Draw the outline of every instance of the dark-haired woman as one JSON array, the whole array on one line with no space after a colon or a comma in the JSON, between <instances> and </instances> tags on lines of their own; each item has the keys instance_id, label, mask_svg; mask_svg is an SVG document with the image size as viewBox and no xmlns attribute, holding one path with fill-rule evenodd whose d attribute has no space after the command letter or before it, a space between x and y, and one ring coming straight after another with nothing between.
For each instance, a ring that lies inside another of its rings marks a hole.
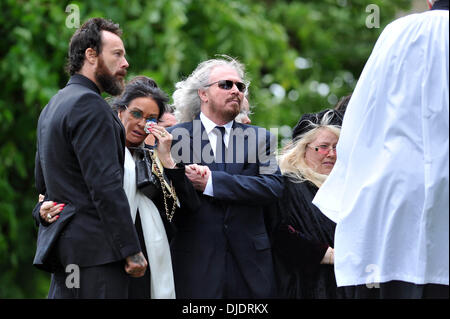
<instances>
[{"instance_id":1,"label":"dark-haired woman","mask_svg":"<svg viewBox=\"0 0 450 319\"><path fill-rule=\"evenodd\" d=\"M171 187L166 187L165 180L159 182L160 187L164 187L169 195L161 199L162 189L150 198L145 195L143 191L137 188L136 178L141 178L136 175L136 165L138 161L143 160L145 155L157 154L161 163L164 168L174 168L175 164L170 155L171 136L164 128L154 124L165 111L165 105L168 99L160 89L150 83L148 78L140 77L129 82L121 96L112 101L112 107L116 110L125 130L126 142L124 172L124 188L127 195L133 220L140 240L142 250L149 264L149 268L144 276L139 278L130 278L129 293L129 298L175 298L175 293L169 244L164 224L165 217L160 215L160 210L164 211L167 207L169 216L176 204L175 193ZM149 132L159 141L157 150L147 148L143 143ZM155 168L161 172L164 169L160 166ZM160 205L165 199L166 207ZM156 156L153 156L153 161L156 161ZM147 133L145 130L147 124Z\"/></svg>"}]
</instances>

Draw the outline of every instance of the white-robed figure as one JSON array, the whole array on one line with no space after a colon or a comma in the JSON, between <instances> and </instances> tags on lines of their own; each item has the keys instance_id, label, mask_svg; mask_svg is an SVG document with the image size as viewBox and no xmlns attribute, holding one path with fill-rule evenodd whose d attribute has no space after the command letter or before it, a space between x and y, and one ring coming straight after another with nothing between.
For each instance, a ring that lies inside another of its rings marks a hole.
<instances>
[{"instance_id":1,"label":"white-robed figure","mask_svg":"<svg viewBox=\"0 0 450 319\"><path fill-rule=\"evenodd\" d=\"M431 11L403 17L389 24L381 34L363 71L347 108L337 149L339 155L333 170L312 201L324 214L337 223L335 238L335 273L338 286L355 286L355 297L404 298L449 297L449 271L449 25L448 0L440 0L435 3Z\"/></svg>"}]
</instances>

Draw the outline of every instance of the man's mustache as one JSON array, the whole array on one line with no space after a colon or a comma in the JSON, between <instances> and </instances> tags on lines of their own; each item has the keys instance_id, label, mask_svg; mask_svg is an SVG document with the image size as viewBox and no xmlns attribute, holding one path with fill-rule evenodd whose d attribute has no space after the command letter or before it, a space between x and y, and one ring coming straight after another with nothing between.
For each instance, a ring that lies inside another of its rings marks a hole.
<instances>
[{"instance_id":1,"label":"man's mustache","mask_svg":"<svg viewBox=\"0 0 450 319\"><path fill-rule=\"evenodd\" d=\"M127 73L127 71L125 70L121 71L116 72L116 76L120 76L125 77Z\"/></svg>"}]
</instances>

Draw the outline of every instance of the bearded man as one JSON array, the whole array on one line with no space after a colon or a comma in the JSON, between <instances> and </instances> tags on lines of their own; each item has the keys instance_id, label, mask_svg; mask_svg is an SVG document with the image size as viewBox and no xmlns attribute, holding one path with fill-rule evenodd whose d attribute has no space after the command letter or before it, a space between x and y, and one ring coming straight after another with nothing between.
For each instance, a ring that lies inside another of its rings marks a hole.
<instances>
[{"instance_id":1,"label":"bearded man","mask_svg":"<svg viewBox=\"0 0 450 319\"><path fill-rule=\"evenodd\" d=\"M240 112L247 86L244 74L244 66L235 59L226 57L203 61L186 80L178 82L173 96L176 110L182 114L197 114L194 120L177 124L169 129L173 137L172 155L178 161L196 190L202 207L193 214L181 206L180 213L173 218L177 231L171 243L171 249L177 298L219 298L269 298L275 296L275 284L270 241L266 230L264 217L265 211L283 194L282 178L275 157L276 147L275 136L263 128L237 123L234 119ZM176 178L172 170L166 170L169 177Z\"/></svg>"},{"instance_id":2,"label":"bearded man","mask_svg":"<svg viewBox=\"0 0 450 319\"><path fill-rule=\"evenodd\" d=\"M115 96L122 92L128 64L119 26L110 21L100 18L92 18L77 30L71 39L69 48L68 71L71 77L67 85L54 96L43 110L39 118L37 130L37 149L35 167L36 186L39 193L45 194L46 204L50 201L58 208L44 216L36 214L36 208L33 214L39 226L37 249L34 261L34 266L53 273L48 298L127 298L129 276L138 277L144 275L147 263L142 253L131 217L127 198L123 189L123 172L125 141L123 126L101 95L103 91Z\"/></svg>"}]
</instances>

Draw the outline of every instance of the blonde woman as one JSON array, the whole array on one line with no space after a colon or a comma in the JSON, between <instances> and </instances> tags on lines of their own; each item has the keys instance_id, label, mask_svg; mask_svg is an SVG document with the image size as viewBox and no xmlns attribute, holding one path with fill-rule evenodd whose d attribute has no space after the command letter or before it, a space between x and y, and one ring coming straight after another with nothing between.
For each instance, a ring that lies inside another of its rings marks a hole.
<instances>
[{"instance_id":1,"label":"blonde woman","mask_svg":"<svg viewBox=\"0 0 450 319\"><path fill-rule=\"evenodd\" d=\"M339 137L342 118L339 112L331 110L326 110L316 114L305 114L294 129L293 141L283 149L279 159L279 165L285 179L285 187L283 196L278 205L277 221L272 221L273 233L273 250L280 298L339 298L333 269L334 255L333 243L335 224L318 210L312 203L312 199L331 171L336 160L336 147Z\"/></svg>"}]
</instances>

